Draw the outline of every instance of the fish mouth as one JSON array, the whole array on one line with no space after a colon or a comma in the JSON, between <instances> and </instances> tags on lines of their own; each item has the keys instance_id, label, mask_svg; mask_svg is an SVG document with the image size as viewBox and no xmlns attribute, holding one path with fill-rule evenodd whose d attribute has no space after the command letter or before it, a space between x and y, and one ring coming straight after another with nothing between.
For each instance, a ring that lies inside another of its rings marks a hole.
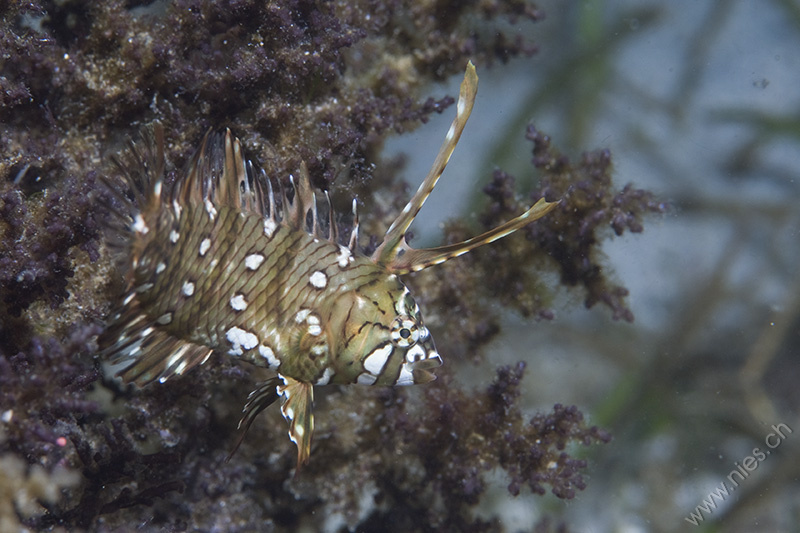
<instances>
[{"instance_id":1,"label":"fish mouth","mask_svg":"<svg viewBox=\"0 0 800 533\"><path fill-rule=\"evenodd\" d=\"M442 359L435 351L433 355L423 360L413 364L412 372L414 379L414 383L419 384L427 383L435 380L437 376L428 370L438 367L442 365Z\"/></svg>"},{"instance_id":2,"label":"fish mouth","mask_svg":"<svg viewBox=\"0 0 800 533\"><path fill-rule=\"evenodd\" d=\"M413 363L413 367L414 371L418 370L423 370L437 367L442 365L442 360L439 354L434 352L424 359L420 361Z\"/></svg>"},{"instance_id":3,"label":"fish mouth","mask_svg":"<svg viewBox=\"0 0 800 533\"><path fill-rule=\"evenodd\" d=\"M431 372L427 370L415 368L412 372L415 384L422 384L430 382L436 380L436 375Z\"/></svg>"}]
</instances>

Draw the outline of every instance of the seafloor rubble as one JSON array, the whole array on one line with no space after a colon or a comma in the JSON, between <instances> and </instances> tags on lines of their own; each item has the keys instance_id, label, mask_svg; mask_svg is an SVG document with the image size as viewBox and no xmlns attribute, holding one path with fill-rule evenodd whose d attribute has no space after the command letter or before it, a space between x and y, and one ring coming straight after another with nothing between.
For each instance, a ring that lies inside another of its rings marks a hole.
<instances>
[{"instance_id":1,"label":"seafloor rubble","mask_svg":"<svg viewBox=\"0 0 800 533\"><path fill-rule=\"evenodd\" d=\"M179 380L138 392L122 390L103 375L95 340L121 284L101 235L105 219L98 176L114 171L108 159L144 124L158 119L165 126L171 180L209 127L231 126L270 176L285 176L305 160L317 187L331 191L342 213L354 195L362 205L363 244L368 249L409 195L397 176L400 165L379 158L385 137L418 127L432 113L446 111L453 98L420 100L426 85L461 72L469 58L481 68L535 51L533 24L543 14L524 0L465 2L388 1L112 1L97 3L62 1L0 3L0 392L0 462L9 466L0 477L0 524L44 530L120 530L133 529L257 531L310 528L408 531L496 529L500 519L475 519L473 511L485 489L487 472L505 470L512 496L523 490L569 498L583 486L584 461L570 456L568 445L609 441L606 432L586 425L578 409L557 405L549 412L525 418L517 402L526 364L500 368L474 391L457 382L445 365L435 383L409 390L350 387L319 389L316 411L318 424L311 464L293 478L294 454L277 408L263 413L230 463L224 460L236 438L238 411L260 374L219 357ZM482 358L481 346L498 333L497 301L527 316L548 319L556 288L543 285L536 271L557 272L562 285L583 291L586 305L603 304L618 318L632 321L624 288L606 278L597 250L606 236L642 230L642 216L665 209L648 192L613 185L608 152L589 153L574 163L551 147L548 137L531 127L532 167L540 185L525 199L516 194L513 177L499 170L486 180L489 203L479 219L488 228L519 213L537 196L562 200L558 209L520 235L409 279L423 309L448 309L449 319L429 323L450 366ZM453 242L475 233L463 220L447 225L445 239ZM9 501L10 494L30 494L24 501Z\"/></svg>"}]
</instances>

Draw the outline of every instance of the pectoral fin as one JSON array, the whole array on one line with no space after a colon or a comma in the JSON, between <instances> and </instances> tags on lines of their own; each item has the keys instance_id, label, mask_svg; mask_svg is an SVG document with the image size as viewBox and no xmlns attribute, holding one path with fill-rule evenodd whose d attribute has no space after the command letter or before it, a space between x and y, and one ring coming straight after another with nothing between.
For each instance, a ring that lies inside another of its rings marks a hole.
<instances>
[{"instance_id":1,"label":"pectoral fin","mask_svg":"<svg viewBox=\"0 0 800 533\"><path fill-rule=\"evenodd\" d=\"M238 427L241 431L240 435L233 449L227 458L226 462L230 460L241 444L251 424L258 414L277 400L279 396L278 387L280 382L279 378L275 377L266 381L248 395L248 400L243 409L243 415L239 422Z\"/></svg>"},{"instance_id":2,"label":"pectoral fin","mask_svg":"<svg viewBox=\"0 0 800 533\"><path fill-rule=\"evenodd\" d=\"M283 384L278 386L277 391L282 399L281 412L289 424L289 438L296 444L298 451L298 468L309 461L312 432L314 428L313 409L313 387L312 383L302 382L279 374L279 378Z\"/></svg>"}]
</instances>

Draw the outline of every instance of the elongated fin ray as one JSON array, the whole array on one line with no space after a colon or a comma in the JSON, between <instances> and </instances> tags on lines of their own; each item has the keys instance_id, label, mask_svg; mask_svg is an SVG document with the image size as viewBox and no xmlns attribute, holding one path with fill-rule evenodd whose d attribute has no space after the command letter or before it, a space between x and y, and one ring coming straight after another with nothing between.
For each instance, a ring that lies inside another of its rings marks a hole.
<instances>
[{"instance_id":1,"label":"elongated fin ray","mask_svg":"<svg viewBox=\"0 0 800 533\"><path fill-rule=\"evenodd\" d=\"M281 382L279 377L274 377L261 384L253 391L249 394L247 402L242 411L243 415L239 422L238 427L240 431L240 435L235 445L225 461L228 462L238 449L243 441L248 430L258 414L272 404L279 398L278 387Z\"/></svg>"},{"instance_id":2,"label":"elongated fin ray","mask_svg":"<svg viewBox=\"0 0 800 533\"><path fill-rule=\"evenodd\" d=\"M318 223L317 202L316 196L311 187L310 179L305 162L301 162L298 177L290 174L289 179L294 193L291 203L288 199L285 191L279 180L283 208L283 221L293 228L310 233L324 239ZM308 222L309 212L312 217Z\"/></svg>"},{"instance_id":3,"label":"elongated fin ray","mask_svg":"<svg viewBox=\"0 0 800 533\"><path fill-rule=\"evenodd\" d=\"M329 193L327 190L323 193L325 194L326 201L328 208L329 225L328 234L328 240L335 243L338 243L338 226L335 219L335 213L330 197Z\"/></svg>"},{"instance_id":4,"label":"elongated fin ray","mask_svg":"<svg viewBox=\"0 0 800 533\"><path fill-rule=\"evenodd\" d=\"M307 463L310 455L311 440L314 427L313 406L313 384L299 381L289 377L278 374L283 383L278 388L278 393L282 399L281 412L289 424L289 438L296 444L298 451L298 458L297 462L298 468Z\"/></svg>"},{"instance_id":5,"label":"elongated fin ray","mask_svg":"<svg viewBox=\"0 0 800 533\"><path fill-rule=\"evenodd\" d=\"M477 92L478 78L473 63L469 62L461 85L456 115L433 164L425 179L401 213L390 226L383 240L371 257L376 263L384 265L391 272L401 274L420 270L466 253L478 247L504 237L545 215L559 203L549 203L542 199L521 215L489 231L460 243L428 249L415 249L409 246L405 239L406 232L441 176L455 148L473 108Z\"/></svg>"},{"instance_id":6,"label":"elongated fin ray","mask_svg":"<svg viewBox=\"0 0 800 533\"><path fill-rule=\"evenodd\" d=\"M444 141L428 174L414 195L388 230L382 242L372 255L372 260L380 264L390 265L399 252L404 242L404 236L412 222L439 180L459 140L472 110L477 92L478 77L474 66L470 60L467 67L464 79L461 85L457 108L457 114L450 127Z\"/></svg>"},{"instance_id":7,"label":"elongated fin ray","mask_svg":"<svg viewBox=\"0 0 800 533\"><path fill-rule=\"evenodd\" d=\"M351 252L355 252L358 244L359 232L359 220L357 206L357 201L353 198L352 206L353 220L353 224L350 235L349 243L348 247Z\"/></svg>"},{"instance_id":8,"label":"elongated fin ray","mask_svg":"<svg viewBox=\"0 0 800 533\"><path fill-rule=\"evenodd\" d=\"M190 161L183 178L176 182L172 194L172 200L180 205L201 205L205 196L204 187L207 183L205 176L210 158L208 154L209 149L208 145L212 130L208 130L202 139L200 147L195 153Z\"/></svg>"},{"instance_id":9,"label":"elongated fin ray","mask_svg":"<svg viewBox=\"0 0 800 533\"><path fill-rule=\"evenodd\" d=\"M547 202L541 198L537 203L524 213L513 219L495 228L480 235L459 243L426 249L415 249L403 243L404 253L397 256L387 267L391 271L400 275L414 271L418 271L433 265L439 264L450 259L464 254L480 246L493 242L506 236L545 215L557 206L559 202Z\"/></svg>"}]
</instances>

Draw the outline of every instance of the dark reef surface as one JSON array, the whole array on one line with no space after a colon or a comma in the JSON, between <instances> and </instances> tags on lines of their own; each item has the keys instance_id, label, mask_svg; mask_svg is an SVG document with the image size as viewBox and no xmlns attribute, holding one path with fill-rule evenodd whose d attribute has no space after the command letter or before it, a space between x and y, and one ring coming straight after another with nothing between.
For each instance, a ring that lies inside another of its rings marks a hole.
<instances>
[{"instance_id":1,"label":"dark reef surface","mask_svg":"<svg viewBox=\"0 0 800 533\"><path fill-rule=\"evenodd\" d=\"M605 431L587 425L579 409L559 405L532 417L524 416L518 401L526 363L501 367L474 391L457 382L448 368L484 358L481 347L500 331L497 303L537 320L552 318L551 302L559 288L543 285L538 272L556 273L562 285L583 292L586 307L601 303L618 319L633 320L625 301L626 290L605 276L598 247L609 235L642 231L642 218L665 209L649 192L612 184L610 153L598 150L573 161L557 152L546 135L530 126L526 134L532 145L531 175L538 186L525 198L514 189L515 178L500 170L486 177L487 206L478 219L488 228L517 214L539 196L562 201L556 211L515 237L408 279L423 309L449 309L450 320L430 323L447 363L434 384L408 389L320 388L316 411L318 424L311 463L293 478L294 455L277 408L263 413L230 463L224 460L237 436L235 423L247 392L260 376L221 357L167 385L126 392L104 377L95 341L121 283L101 234L105 222L98 176L115 171L109 160L142 125L158 119L165 126L171 180L209 127L232 126L254 158L273 176L286 176L305 160L317 187L331 192L342 213L354 195L362 205L363 235L379 235L409 196L397 173L402 165L379 156L386 137L415 128L453 103L453 97L421 99L429 84L460 74L470 58L480 69L535 52L535 23L543 14L530 2L520 0L446 1L175 0L171 2L123 1L90 2L70 1L0 2L0 464L0 529L25 526L37 530L289 531L301 527L384 532L388 523L397 531L494 531L502 521L474 516L491 471L505 470L510 496L524 491L570 498L584 486L585 461L570 455L575 446L610 441ZM456 219L446 226L445 241L459 241L477 230Z\"/></svg>"}]
</instances>

